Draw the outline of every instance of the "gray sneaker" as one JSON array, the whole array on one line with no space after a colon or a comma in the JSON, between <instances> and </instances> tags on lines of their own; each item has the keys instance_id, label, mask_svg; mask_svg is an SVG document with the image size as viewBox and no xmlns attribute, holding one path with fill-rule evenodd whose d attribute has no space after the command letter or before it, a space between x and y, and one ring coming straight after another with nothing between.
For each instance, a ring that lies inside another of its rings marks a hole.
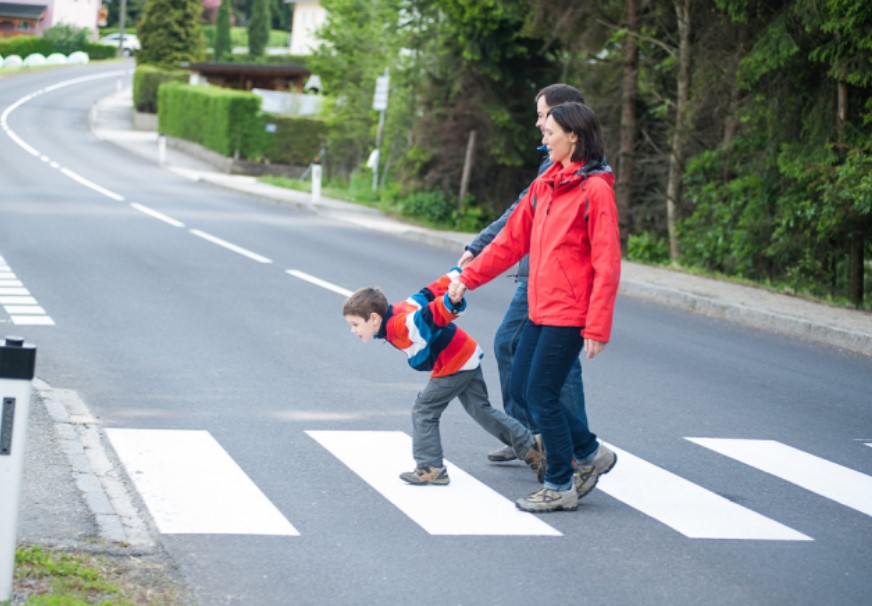
<instances>
[{"instance_id":1,"label":"gray sneaker","mask_svg":"<svg viewBox=\"0 0 872 606\"><path fill-rule=\"evenodd\" d=\"M544 480L544 476L547 469L547 464L544 446L540 434L534 434L533 438L533 443L531 447L524 456L523 460L531 469L537 473L537 481L541 484Z\"/></svg>"},{"instance_id":2,"label":"gray sneaker","mask_svg":"<svg viewBox=\"0 0 872 606\"><path fill-rule=\"evenodd\" d=\"M488 453L487 457L489 461L496 462L506 462L514 460L517 458L516 454L511 446L505 446L497 450Z\"/></svg>"},{"instance_id":3,"label":"gray sneaker","mask_svg":"<svg viewBox=\"0 0 872 606\"><path fill-rule=\"evenodd\" d=\"M573 487L565 491L557 491L549 489L543 487L526 497L521 498L516 501L516 506L519 510L535 513L542 513L563 510L575 510L578 506L578 497L575 488Z\"/></svg>"},{"instance_id":4,"label":"gray sneaker","mask_svg":"<svg viewBox=\"0 0 872 606\"><path fill-rule=\"evenodd\" d=\"M577 495L579 499L591 492L597 484L599 476L606 474L615 466L617 459L617 455L604 444L601 443L594 458L590 463L578 466L575 473L575 486Z\"/></svg>"}]
</instances>

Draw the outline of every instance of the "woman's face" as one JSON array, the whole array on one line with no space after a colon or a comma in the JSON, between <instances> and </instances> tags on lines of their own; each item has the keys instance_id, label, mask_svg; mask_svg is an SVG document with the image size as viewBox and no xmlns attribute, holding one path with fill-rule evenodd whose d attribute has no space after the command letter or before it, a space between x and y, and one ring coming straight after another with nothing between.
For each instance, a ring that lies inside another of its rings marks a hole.
<instances>
[{"instance_id":1,"label":"woman's face","mask_svg":"<svg viewBox=\"0 0 872 606\"><path fill-rule=\"evenodd\" d=\"M542 130L543 134L543 144L548 148L550 160L555 163L559 163L564 166L568 165L571 161L577 139L577 135L572 132L565 132L550 114L546 120Z\"/></svg>"}]
</instances>

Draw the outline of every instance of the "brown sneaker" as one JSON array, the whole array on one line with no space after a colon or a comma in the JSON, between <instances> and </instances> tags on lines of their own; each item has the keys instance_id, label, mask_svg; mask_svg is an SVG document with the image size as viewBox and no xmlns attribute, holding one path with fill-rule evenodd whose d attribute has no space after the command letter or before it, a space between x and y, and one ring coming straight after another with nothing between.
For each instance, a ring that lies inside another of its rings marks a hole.
<instances>
[{"instance_id":1,"label":"brown sneaker","mask_svg":"<svg viewBox=\"0 0 872 606\"><path fill-rule=\"evenodd\" d=\"M533 444L523 458L524 462L537 473L537 482L544 482L544 477L547 466L544 448L540 435L534 433L534 439Z\"/></svg>"},{"instance_id":2,"label":"brown sneaker","mask_svg":"<svg viewBox=\"0 0 872 606\"><path fill-rule=\"evenodd\" d=\"M413 485L425 485L429 484L436 485L447 485L450 481L445 467L434 467L426 466L424 467L418 467L414 470L409 472L404 472L399 475L401 479Z\"/></svg>"}]
</instances>

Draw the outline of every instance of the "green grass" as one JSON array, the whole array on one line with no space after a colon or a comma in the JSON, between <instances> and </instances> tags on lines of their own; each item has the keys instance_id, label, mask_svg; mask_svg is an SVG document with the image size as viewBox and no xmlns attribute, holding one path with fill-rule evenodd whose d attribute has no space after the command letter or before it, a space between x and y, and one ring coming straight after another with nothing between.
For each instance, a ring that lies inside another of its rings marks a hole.
<instances>
[{"instance_id":1,"label":"green grass","mask_svg":"<svg viewBox=\"0 0 872 606\"><path fill-rule=\"evenodd\" d=\"M25 546L17 549L14 582L15 592L24 599L23 604L31 606L173 606L188 603L183 597L185 592L167 570L165 564L127 556L104 556L87 553L44 548L37 546Z\"/></svg>"}]
</instances>

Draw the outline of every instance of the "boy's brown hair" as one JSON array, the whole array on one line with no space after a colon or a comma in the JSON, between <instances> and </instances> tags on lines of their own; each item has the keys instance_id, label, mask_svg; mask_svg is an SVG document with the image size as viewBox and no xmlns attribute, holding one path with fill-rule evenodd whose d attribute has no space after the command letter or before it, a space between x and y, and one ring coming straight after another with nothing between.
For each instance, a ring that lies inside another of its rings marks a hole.
<instances>
[{"instance_id":1,"label":"boy's brown hair","mask_svg":"<svg viewBox=\"0 0 872 606\"><path fill-rule=\"evenodd\" d=\"M368 319L372 313L377 313L382 319L386 316L389 305L387 298L381 290L375 287L365 287L359 289L350 296L346 301L343 307L343 316L353 316Z\"/></svg>"}]
</instances>

